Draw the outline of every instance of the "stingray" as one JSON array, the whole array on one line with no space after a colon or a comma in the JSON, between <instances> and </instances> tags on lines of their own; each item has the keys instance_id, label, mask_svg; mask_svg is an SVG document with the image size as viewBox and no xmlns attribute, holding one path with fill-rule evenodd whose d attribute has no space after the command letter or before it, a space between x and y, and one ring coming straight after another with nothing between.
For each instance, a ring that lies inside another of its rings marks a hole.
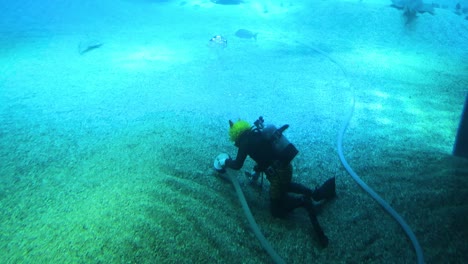
<instances>
[{"instance_id":1,"label":"stingray","mask_svg":"<svg viewBox=\"0 0 468 264\"><path fill-rule=\"evenodd\" d=\"M390 0L392 1L392 5L391 6L396 8L398 9L405 10L405 13L410 13L412 14L429 12L428 13L434 14L434 9L432 5L433 4L426 4L421 1L423 0Z\"/></svg>"}]
</instances>

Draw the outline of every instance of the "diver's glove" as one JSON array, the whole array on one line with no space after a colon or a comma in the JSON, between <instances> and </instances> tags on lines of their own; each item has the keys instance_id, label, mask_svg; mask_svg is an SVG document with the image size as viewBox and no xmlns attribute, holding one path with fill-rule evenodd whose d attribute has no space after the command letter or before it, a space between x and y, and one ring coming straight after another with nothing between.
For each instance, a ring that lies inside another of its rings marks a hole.
<instances>
[{"instance_id":1,"label":"diver's glove","mask_svg":"<svg viewBox=\"0 0 468 264\"><path fill-rule=\"evenodd\" d=\"M225 153L221 153L215 158L214 163L214 168L217 172L222 173L226 172L225 168L226 166L226 161L231 158L230 157L229 155Z\"/></svg>"},{"instance_id":2,"label":"diver's glove","mask_svg":"<svg viewBox=\"0 0 468 264\"><path fill-rule=\"evenodd\" d=\"M250 181L251 182L257 182L258 179L260 175L260 173L255 171L254 172L250 172L246 171L244 172L247 177Z\"/></svg>"}]
</instances>

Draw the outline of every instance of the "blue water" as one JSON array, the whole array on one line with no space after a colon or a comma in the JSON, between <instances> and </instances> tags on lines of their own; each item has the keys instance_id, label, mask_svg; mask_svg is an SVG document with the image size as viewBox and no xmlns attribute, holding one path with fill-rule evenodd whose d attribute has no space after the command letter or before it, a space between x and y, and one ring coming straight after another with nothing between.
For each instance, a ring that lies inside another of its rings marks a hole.
<instances>
[{"instance_id":1,"label":"blue water","mask_svg":"<svg viewBox=\"0 0 468 264\"><path fill-rule=\"evenodd\" d=\"M332 176L337 176L338 199L326 206L318 217L331 241L328 250L320 249L305 215L299 209L285 220L274 219L268 213L268 182L260 193L248 185L241 170L238 176L253 214L269 242L287 263L363 263L416 263L416 255L400 227L357 187L341 165L336 150L337 134L355 99L355 111L344 139L344 153L354 170L405 218L420 241L427 263L466 263L466 226L468 163L450 155L468 85L468 38L467 1L460 1L461 9L455 10L457 1L438 1L434 14L425 13L408 23L401 10L390 7L391 1L246 1L233 5L216 4L208 0L186 1L121 0L117 1L0 1L0 263L196 263L200 262L239 263L268 263L270 259L249 229L231 185L217 178L211 167L213 158L220 152L236 153L227 136L228 120L244 119L252 122L262 115L267 122L291 125L286 134L301 152L293 162L295 180L313 188ZM245 29L257 35L257 39L236 36L237 29ZM215 35L225 40L224 44L209 42ZM249 159L243 168L248 171L254 164Z\"/></svg>"}]
</instances>

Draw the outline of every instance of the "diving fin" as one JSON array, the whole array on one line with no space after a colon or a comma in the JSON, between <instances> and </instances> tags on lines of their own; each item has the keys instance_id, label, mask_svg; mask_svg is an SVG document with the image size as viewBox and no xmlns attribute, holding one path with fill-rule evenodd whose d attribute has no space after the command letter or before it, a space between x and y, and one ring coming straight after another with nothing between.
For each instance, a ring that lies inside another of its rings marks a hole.
<instances>
[{"instance_id":1,"label":"diving fin","mask_svg":"<svg viewBox=\"0 0 468 264\"><path fill-rule=\"evenodd\" d=\"M333 198L336 196L336 192L335 177L331 177L333 178L328 179L323 185L318 188L316 188L312 195L313 200L318 201L326 199L328 200Z\"/></svg>"}]
</instances>

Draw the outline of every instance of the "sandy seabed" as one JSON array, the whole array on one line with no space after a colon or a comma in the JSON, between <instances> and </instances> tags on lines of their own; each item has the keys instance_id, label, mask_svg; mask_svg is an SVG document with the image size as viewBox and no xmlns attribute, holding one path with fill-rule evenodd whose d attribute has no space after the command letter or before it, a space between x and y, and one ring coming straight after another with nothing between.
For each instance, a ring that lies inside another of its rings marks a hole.
<instances>
[{"instance_id":1,"label":"sandy seabed","mask_svg":"<svg viewBox=\"0 0 468 264\"><path fill-rule=\"evenodd\" d=\"M104 14L97 12L81 24L65 23L53 15L49 23L17 24L14 19L2 21L13 26L0 37L0 158L0 263L270 263L270 259L251 231L231 184L220 179L212 169L212 160L219 152L237 153L227 137L227 120L240 118L252 121L262 114L267 122L291 125L286 134L301 152L293 162L295 180L311 187L317 186L331 176L337 176L337 198L322 207L319 218L331 242L327 249L320 249L304 211L297 210L286 219L273 219L268 212L268 182L260 190L248 184L242 172L236 172L254 216L268 240L287 263L411 263L417 260L412 246L399 225L351 179L339 161L336 144L337 135L355 99L355 110L344 139L344 153L353 169L405 219L420 241L427 263L464 263L468 261L468 202L468 160L451 156L455 135L468 84L468 22L442 8L433 16L423 13L413 24L405 26L399 11L384 5L348 2L316 3L312 6L288 3L278 7L269 2L260 8L253 3L236 6L218 6L207 1L154 3L142 1L123 1ZM239 27L258 32L258 41L235 38L234 33ZM208 40L215 34L222 34L229 40L226 48L209 47ZM78 46L99 41L103 46L80 56ZM94 5L76 5L84 13ZM250 169L254 164L249 160L243 168ZM98 15L102 18L97 22L91 18ZM12 7L9 12L22 12Z\"/></svg>"}]
</instances>

